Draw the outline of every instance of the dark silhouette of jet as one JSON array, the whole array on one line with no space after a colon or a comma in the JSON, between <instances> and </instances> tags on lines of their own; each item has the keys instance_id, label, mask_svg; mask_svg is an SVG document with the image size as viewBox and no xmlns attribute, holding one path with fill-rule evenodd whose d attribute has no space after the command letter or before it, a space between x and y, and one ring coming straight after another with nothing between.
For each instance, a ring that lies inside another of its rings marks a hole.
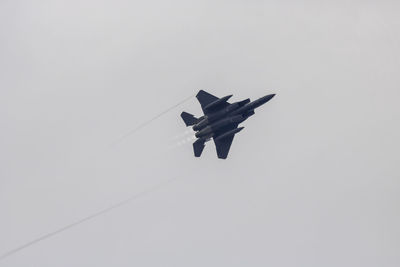
<instances>
[{"instance_id":1,"label":"dark silhouette of jet","mask_svg":"<svg viewBox=\"0 0 400 267\"><path fill-rule=\"evenodd\" d=\"M276 95L274 94L267 95L251 102L249 98L242 101L231 103L226 102L233 96L231 95L219 98L207 92L200 90L196 96L196 97L200 103L204 116L197 118L193 115L182 111L181 116L187 126L191 126L196 133L195 135L197 139L193 144L194 154L196 157L200 157L206 142L213 138L216 148L218 158L226 159L227 157L235 134L241 131L245 127L238 127L240 123L244 121L251 116L255 114L254 109L264 104L274 97Z\"/></svg>"}]
</instances>

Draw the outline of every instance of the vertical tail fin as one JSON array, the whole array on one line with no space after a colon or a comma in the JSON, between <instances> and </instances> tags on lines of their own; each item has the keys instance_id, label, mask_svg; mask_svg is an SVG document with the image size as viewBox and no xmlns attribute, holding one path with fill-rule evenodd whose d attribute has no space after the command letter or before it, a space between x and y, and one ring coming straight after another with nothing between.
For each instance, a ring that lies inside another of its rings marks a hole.
<instances>
[{"instance_id":1,"label":"vertical tail fin","mask_svg":"<svg viewBox=\"0 0 400 267\"><path fill-rule=\"evenodd\" d=\"M239 105L241 107L249 103L250 101L250 100L248 97L247 99L237 102Z\"/></svg>"},{"instance_id":2,"label":"vertical tail fin","mask_svg":"<svg viewBox=\"0 0 400 267\"><path fill-rule=\"evenodd\" d=\"M191 114L186 112L182 112L181 115L182 118L186 125L187 126L191 126L196 124L198 120L199 119L195 117L195 116Z\"/></svg>"},{"instance_id":3,"label":"vertical tail fin","mask_svg":"<svg viewBox=\"0 0 400 267\"><path fill-rule=\"evenodd\" d=\"M199 139L197 140L193 143L193 145L194 153L195 157L200 157L205 146L204 141L204 140Z\"/></svg>"}]
</instances>

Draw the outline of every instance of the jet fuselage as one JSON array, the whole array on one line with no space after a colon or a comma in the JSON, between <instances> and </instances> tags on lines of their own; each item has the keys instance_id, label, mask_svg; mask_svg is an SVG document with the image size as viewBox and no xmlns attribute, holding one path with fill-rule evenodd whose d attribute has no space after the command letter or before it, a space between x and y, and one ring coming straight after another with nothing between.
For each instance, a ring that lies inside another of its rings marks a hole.
<instances>
[{"instance_id":1,"label":"jet fuselage","mask_svg":"<svg viewBox=\"0 0 400 267\"><path fill-rule=\"evenodd\" d=\"M198 123L191 128L196 132L195 136L198 138L202 138L207 137L207 141L212 137L214 132L219 129L229 124L237 123L238 124L246 120L251 116L255 114L254 109L264 104L274 97L274 93L260 98L252 102L248 99L238 102L233 103L227 107L204 116L199 119ZM231 96L227 96L219 99L227 99Z\"/></svg>"},{"instance_id":2,"label":"jet fuselage","mask_svg":"<svg viewBox=\"0 0 400 267\"><path fill-rule=\"evenodd\" d=\"M213 138L216 146L218 157L224 159L227 157L234 136L244 128L242 127L238 127L239 124L246 120L251 116L255 114L254 110L267 102L275 96L275 94L267 95L251 102L249 98L238 102L228 103L228 100L233 96L230 95L220 98L202 90L200 90L196 97L200 102L204 115L198 118L191 114L186 112L182 112L181 116L187 126L191 126L195 133L197 140L193 143L194 153L196 157L200 156L204 148L206 142Z\"/></svg>"}]
</instances>

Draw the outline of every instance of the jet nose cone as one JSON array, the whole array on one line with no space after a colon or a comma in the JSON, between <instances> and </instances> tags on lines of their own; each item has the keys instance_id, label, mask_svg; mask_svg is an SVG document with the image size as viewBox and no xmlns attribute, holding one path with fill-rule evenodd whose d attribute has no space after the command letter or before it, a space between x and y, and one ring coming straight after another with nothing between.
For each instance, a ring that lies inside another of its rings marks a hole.
<instances>
[{"instance_id":1,"label":"jet nose cone","mask_svg":"<svg viewBox=\"0 0 400 267\"><path fill-rule=\"evenodd\" d=\"M263 104L267 102L272 99L275 95L276 94L269 94L271 95L267 95L261 98L261 103L263 103Z\"/></svg>"},{"instance_id":2,"label":"jet nose cone","mask_svg":"<svg viewBox=\"0 0 400 267\"><path fill-rule=\"evenodd\" d=\"M271 99L275 96L275 94L272 94L264 96L265 100L269 101Z\"/></svg>"}]
</instances>

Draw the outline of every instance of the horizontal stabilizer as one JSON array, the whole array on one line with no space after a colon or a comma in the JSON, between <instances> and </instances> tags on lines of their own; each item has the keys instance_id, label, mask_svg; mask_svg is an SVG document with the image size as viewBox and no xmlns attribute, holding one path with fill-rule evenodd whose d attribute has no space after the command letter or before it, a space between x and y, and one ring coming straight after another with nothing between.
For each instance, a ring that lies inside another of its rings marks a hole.
<instances>
[{"instance_id":1,"label":"horizontal stabilizer","mask_svg":"<svg viewBox=\"0 0 400 267\"><path fill-rule=\"evenodd\" d=\"M199 139L197 140L193 143L193 145L194 153L195 157L200 157L205 146L204 141L200 139Z\"/></svg>"},{"instance_id":2,"label":"horizontal stabilizer","mask_svg":"<svg viewBox=\"0 0 400 267\"><path fill-rule=\"evenodd\" d=\"M191 126L196 124L198 120L199 119L195 117L195 116L191 114L186 112L182 112L181 115L182 118L186 126Z\"/></svg>"}]
</instances>

